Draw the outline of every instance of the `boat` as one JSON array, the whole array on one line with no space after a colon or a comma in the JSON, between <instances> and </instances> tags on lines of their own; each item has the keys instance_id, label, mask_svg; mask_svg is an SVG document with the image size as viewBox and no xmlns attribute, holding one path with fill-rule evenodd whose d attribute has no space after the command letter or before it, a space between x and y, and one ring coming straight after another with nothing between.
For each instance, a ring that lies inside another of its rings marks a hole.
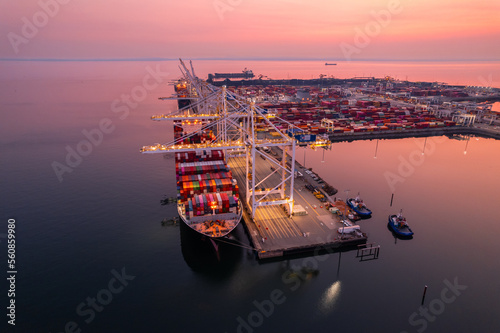
<instances>
[{"instance_id":1,"label":"boat","mask_svg":"<svg viewBox=\"0 0 500 333\"><path fill-rule=\"evenodd\" d=\"M242 72L238 73L220 73L208 74L208 81L212 81L216 79L251 79L255 77L255 76L252 70L248 70L246 67Z\"/></svg>"},{"instance_id":2,"label":"boat","mask_svg":"<svg viewBox=\"0 0 500 333\"><path fill-rule=\"evenodd\" d=\"M367 207L364 203L363 200L360 199L359 195L355 198L349 198L345 201L351 209L361 217L371 217L372 211L369 209Z\"/></svg>"},{"instance_id":3,"label":"boat","mask_svg":"<svg viewBox=\"0 0 500 333\"><path fill-rule=\"evenodd\" d=\"M402 212L398 213L400 214L394 215L389 215L389 219L388 224L389 228L397 235L403 237L412 237L414 233L413 232L411 228L407 225L406 219L402 214Z\"/></svg>"},{"instance_id":4,"label":"boat","mask_svg":"<svg viewBox=\"0 0 500 333\"><path fill-rule=\"evenodd\" d=\"M177 207L180 218L189 227L199 233L210 238L219 238L227 236L237 227L241 220L243 211L241 202L239 198L238 187L236 180L232 178L232 173L226 162L223 150L209 150L205 151L189 151L175 154L178 199Z\"/></svg>"},{"instance_id":5,"label":"boat","mask_svg":"<svg viewBox=\"0 0 500 333\"><path fill-rule=\"evenodd\" d=\"M334 65L338 65L335 63L325 63L325 66Z\"/></svg>"}]
</instances>

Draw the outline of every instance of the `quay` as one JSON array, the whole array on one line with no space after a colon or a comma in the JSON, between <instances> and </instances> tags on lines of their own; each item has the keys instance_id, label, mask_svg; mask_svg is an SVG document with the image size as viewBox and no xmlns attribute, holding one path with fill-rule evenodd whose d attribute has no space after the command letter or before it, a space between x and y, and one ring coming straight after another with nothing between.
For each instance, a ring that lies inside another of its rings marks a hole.
<instances>
[{"instance_id":1,"label":"quay","mask_svg":"<svg viewBox=\"0 0 500 333\"><path fill-rule=\"evenodd\" d=\"M332 197L332 188L327 188L328 194L321 187L322 180L297 162L295 156L295 147L330 147L333 142L430 136L474 135L500 139L500 130L491 124L498 122L496 113L491 111L491 105L478 105L473 103L430 105L439 99L438 93L447 98L465 96L475 92L457 90L449 86L435 88L433 83L417 84L396 81L388 77L382 81L371 78L354 78L344 82L347 86L322 88L323 84L332 84L334 79L329 81L320 76L319 87L268 86L264 89L248 86L217 87L196 77L192 65L190 69L181 61L184 78L177 81L173 98L178 100L179 109L168 114L151 116L154 121L169 120L174 122L175 139L168 143L141 147L141 153L166 153L171 152L211 156L209 152L224 152L234 180L228 190L236 205L232 207L242 214L243 223L259 259L279 258L299 254L316 254L325 250L330 252L359 246L366 248L367 236L355 222L357 216L348 210L344 202ZM201 216L215 215L216 203L210 198L212 207L205 201L196 212ZM202 188L193 186L192 190L183 189L182 194L201 195ZM378 257L378 248L372 247L360 255ZM307 82L303 80L289 80L299 85ZM207 206L213 210L210 215Z\"/></svg>"},{"instance_id":2,"label":"quay","mask_svg":"<svg viewBox=\"0 0 500 333\"><path fill-rule=\"evenodd\" d=\"M259 85L260 86L279 86L283 85L298 86L317 86L319 85L324 86L353 84L360 84L367 81L374 82L378 79L374 77L356 77L347 79L333 78L329 78L325 77L321 78L305 79L256 79L234 80L227 79L222 81L214 81L213 77L206 81L216 86L222 86L224 85L230 87L253 86Z\"/></svg>"},{"instance_id":3,"label":"quay","mask_svg":"<svg viewBox=\"0 0 500 333\"><path fill-rule=\"evenodd\" d=\"M383 131L365 132L329 133L329 140L332 142L350 142L358 140L394 139L417 137L425 137L449 135L474 135L480 137L500 140L500 129L495 130L492 126L484 127L475 127L456 126L452 127L435 128L419 129L414 129L392 130Z\"/></svg>"},{"instance_id":4,"label":"quay","mask_svg":"<svg viewBox=\"0 0 500 333\"><path fill-rule=\"evenodd\" d=\"M307 189L305 185L312 185L320 189L320 185L305 173L306 169L295 160L295 170L302 175L295 179L294 188L295 213L290 218L285 210L278 206L264 206L257 209L254 219L245 211L243 215L243 222L253 246L259 259L279 258L297 254L316 254L327 249L339 250L366 243L368 236L360 231L348 234L339 234L338 229L343 226L342 217L336 213L329 210L331 206L335 212L335 206L342 214L345 208L340 201L335 202L335 198L321 191L326 200L322 202ZM244 157L234 157L229 162L233 174L239 183L243 183L245 175L245 164ZM265 175L271 166L269 162L260 158L255 160L257 177ZM279 154L281 150L273 150L273 154Z\"/></svg>"}]
</instances>

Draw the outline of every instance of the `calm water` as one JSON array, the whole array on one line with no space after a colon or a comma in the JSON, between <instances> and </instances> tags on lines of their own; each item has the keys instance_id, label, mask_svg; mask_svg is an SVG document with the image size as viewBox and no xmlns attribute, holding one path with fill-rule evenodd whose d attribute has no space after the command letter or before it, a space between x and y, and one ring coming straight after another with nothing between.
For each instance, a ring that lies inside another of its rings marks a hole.
<instances>
[{"instance_id":1,"label":"calm water","mask_svg":"<svg viewBox=\"0 0 500 333\"><path fill-rule=\"evenodd\" d=\"M83 332L329 332L336 331L369 332L499 332L500 324L494 310L500 308L500 268L498 264L500 225L496 211L500 200L500 142L481 138L462 141L439 137L423 138L374 141L335 144L331 151L306 151L305 162L339 190L339 195L359 192L375 214L360 225L369 235L369 241L381 246L379 260L360 262L354 251L259 265L247 248L221 245L221 262L216 259L210 247L179 226L160 226L162 218L175 216L176 207L159 205L163 196L175 196L174 159L138 154L142 145L169 141L173 135L170 124L152 122L148 117L174 108L173 104L156 100L172 92L167 80L178 77L177 62L127 62L68 63L2 62L0 87L1 115L0 128L1 160L1 236L5 236L8 218L16 219L17 268L16 295L16 332L61 332L79 329ZM499 76L499 64L433 64L423 70L414 64L350 63L352 70L344 75L391 75L412 80L434 80L478 84L478 77ZM327 69L312 62L204 62L195 63L199 76L216 71L241 71L245 66L271 77L306 77L323 73L340 77L341 66ZM386 225L387 215L403 209L416 235L411 241L395 240ZM62 183L55 174L53 163L67 164L68 149L84 151L81 161L70 156L71 172L62 173ZM0 256L4 273L6 269L6 238L1 237ZM121 102L122 95L141 94L139 104ZM419 310L424 285L428 285L425 308ZM242 244L249 244L241 226L236 232ZM2 285L2 309L7 307L5 279ZM91 146L82 145L86 133L95 140ZM1 326L13 332L4 313ZM147 77L159 65L159 71L171 73ZM303 163L305 153L300 149L296 157ZM96 134L100 124L108 133ZM393 208L389 207L391 194L395 194ZM456 282L459 288L449 289ZM124 273L121 281L115 277Z\"/></svg>"}]
</instances>

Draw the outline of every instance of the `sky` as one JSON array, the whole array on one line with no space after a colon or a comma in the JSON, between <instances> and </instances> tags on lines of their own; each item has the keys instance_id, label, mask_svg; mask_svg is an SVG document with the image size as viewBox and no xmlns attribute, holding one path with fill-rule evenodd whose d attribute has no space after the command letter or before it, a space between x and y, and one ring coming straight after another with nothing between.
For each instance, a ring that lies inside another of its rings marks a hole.
<instances>
[{"instance_id":1,"label":"sky","mask_svg":"<svg viewBox=\"0 0 500 333\"><path fill-rule=\"evenodd\" d=\"M63 59L175 58L302 59L363 60L383 59L398 60L500 60L500 0L353 0L349 1L327 0L149 0L145 1L133 0L0 0L0 59L38 59L42 58Z\"/></svg>"}]
</instances>

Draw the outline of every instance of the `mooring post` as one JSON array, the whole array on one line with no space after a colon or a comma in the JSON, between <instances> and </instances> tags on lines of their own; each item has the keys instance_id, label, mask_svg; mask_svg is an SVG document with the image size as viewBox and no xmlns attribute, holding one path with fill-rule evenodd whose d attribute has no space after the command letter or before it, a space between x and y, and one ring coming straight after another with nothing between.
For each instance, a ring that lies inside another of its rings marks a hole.
<instances>
[{"instance_id":1,"label":"mooring post","mask_svg":"<svg viewBox=\"0 0 500 333\"><path fill-rule=\"evenodd\" d=\"M421 305L425 304L424 303L425 298L427 289L427 285L425 285L423 293Z\"/></svg>"}]
</instances>

